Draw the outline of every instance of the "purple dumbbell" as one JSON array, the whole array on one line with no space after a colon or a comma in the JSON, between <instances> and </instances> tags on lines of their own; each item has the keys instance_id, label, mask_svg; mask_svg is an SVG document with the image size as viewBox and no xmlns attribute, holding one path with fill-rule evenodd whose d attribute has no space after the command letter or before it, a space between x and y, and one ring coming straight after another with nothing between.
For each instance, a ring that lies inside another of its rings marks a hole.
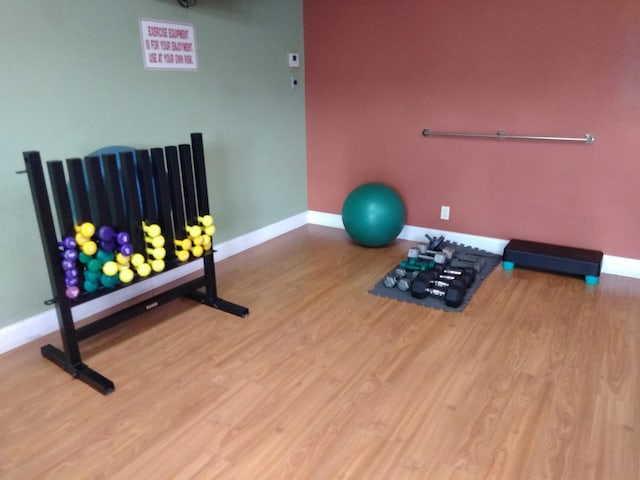
<instances>
[{"instance_id":1,"label":"purple dumbbell","mask_svg":"<svg viewBox=\"0 0 640 480\"><path fill-rule=\"evenodd\" d=\"M65 250L73 249L77 249L77 244L73 236L66 236L62 241L58 243L59 246Z\"/></svg>"},{"instance_id":2,"label":"purple dumbbell","mask_svg":"<svg viewBox=\"0 0 640 480\"><path fill-rule=\"evenodd\" d=\"M76 262L75 260L63 259L61 263L63 270L69 270L75 268L76 268Z\"/></svg>"},{"instance_id":3,"label":"purple dumbbell","mask_svg":"<svg viewBox=\"0 0 640 480\"><path fill-rule=\"evenodd\" d=\"M123 245L130 244L131 240L131 238L128 232L124 231L117 233L116 240L119 245Z\"/></svg>"},{"instance_id":4,"label":"purple dumbbell","mask_svg":"<svg viewBox=\"0 0 640 480\"><path fill-rule=\"evenodd\" d=\"M101 226L98 230L98 236L99 240L109 242L113 240L116 235L116 234L112 227L108 226Z\"/></svg>"},{"instance_id":5,"label":"purple dumbbell","mask_svg":"<svg viewBox=\"0 0 640 480\"><path fill-rule=\"evenodd\" d=\"M125 243L120 246L119 250L121 254L125 256L129 256L133 254L134 250L132 244L128 243Z\"/></svg>"},{"instance_id":6,"label":"purple dumbbell","mask_svg":"<svg viewBox=\"0 0 640 480\"><path fill-rule=\"evenodd\" d=\"M73 268L69 269L66 269L64 273L66 278L76 278L79 276L79 272L77 268Z\"/></svg>"},{"instance_id":7,"label":"purple dumbbell","mask_svg":"<svg viewBox=\"0 0 640 480\"><path fill-rule=\"evenodd\" d=\"M69 278L70 277L65 277L65 284L67 287L79 285L79 277L75 277Z\"/></svg>"},{"instance_id":8,"label":"purple dumbbell","mask_svg":"<svg viewBox=\"0 0 640 480\"><path fill-rule=\"evenodd\" d=\"M103 226L98 229L97 235L99 240L100 249L104 251L113 251L116 246L116 233L112 227L108 226Z\"/></svg>"},{"instance_id":9,"label":"purple dumbbell","mask_svg":"<svg viewBox=\"0 0 640 480\"><path fill-rule=\"evenodd\" d=\"M78 251L74 249L68 249L63 252L63 259L66 260L74 261L78 259Z\"/></svg>"},{"instance_id":10,"label":"purple dumbbell","mask_svg":"<svg viewBox=\"0 0 640 480\"><path fill-rule=\"evenodd\" d=\"M108 241L104 241L100 242L100 250L102 250L106 252L110 252L114 251L116 247L116 243L114 239L112 239Z\"/></svg>"},{"instance_id":11,"label":"purple dumbbell","mask_svg":"<svg viewBox=\"0 0 640 480\"><path fill-rule=\"evenodd\" d=\"M80 293L80 288L76 285L71 285L66 288L65 293L66 296L71 299L74 299L78 297Z\"/></svg>"}]
</instances>

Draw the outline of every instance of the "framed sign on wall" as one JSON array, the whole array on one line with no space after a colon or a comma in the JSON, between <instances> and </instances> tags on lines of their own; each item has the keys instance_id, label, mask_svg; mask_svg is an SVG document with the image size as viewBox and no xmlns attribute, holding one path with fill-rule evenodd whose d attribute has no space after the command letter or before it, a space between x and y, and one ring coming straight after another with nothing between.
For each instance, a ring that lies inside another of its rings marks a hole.
<instances>
[{"instance_id":1,"label":"framed sign on wall","mask_svg":"<svg viewBox=\"0 0 640 480\"><path fill-rule=\"evenodd\" d=\"M194 26L190 24L148 19L140 19L140 35L145 68L152 70L197 70L197 55Z\"/></svg>"}]
</instances>

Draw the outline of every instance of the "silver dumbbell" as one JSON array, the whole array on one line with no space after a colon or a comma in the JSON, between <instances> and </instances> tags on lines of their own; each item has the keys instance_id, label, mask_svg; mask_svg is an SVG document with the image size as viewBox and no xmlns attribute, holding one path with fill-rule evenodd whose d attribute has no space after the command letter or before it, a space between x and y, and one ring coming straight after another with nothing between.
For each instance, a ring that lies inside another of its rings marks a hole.
<instances>
[{"instance_id":1,"label":"silver dumbbell","mask_svg":"<svg viewBox=\"0 0 640 480\"><path fill-rule=\"evenodd\" d=\"M389 273L383 280L384 286L388 288L393 288L397 286L398 281L406 277L406 271L401 268L396 268L393 272Z\"/></svg>"},{"instance_id":2,"label":"silver dumbbell","mask_svg":"<svg viewBox=\"0 0 640 480\"><path fill-rule=\"evenodd\" d=\"M413 247L408 250L408 258L417 258L427 260L431 260L438 264L447 264L451 259L455 253L455 249L449 246L445 247L440 251L429 250L427 245L419 243L417 247Z\"/></svg>"},{"instance_id":3,"label":"silver dumbbell","mask_svg":"<svg viewBox=\"0 0 640 480\"><path fill-rule=\"evenodd\" d=\"M408 291L411 287L411 283L415 277L418 272L408 272L401 268L397 268L385 277L383 281L384 286L388 288L392 288L396 287L402 291Z\"/></svg>"}]
</instances>

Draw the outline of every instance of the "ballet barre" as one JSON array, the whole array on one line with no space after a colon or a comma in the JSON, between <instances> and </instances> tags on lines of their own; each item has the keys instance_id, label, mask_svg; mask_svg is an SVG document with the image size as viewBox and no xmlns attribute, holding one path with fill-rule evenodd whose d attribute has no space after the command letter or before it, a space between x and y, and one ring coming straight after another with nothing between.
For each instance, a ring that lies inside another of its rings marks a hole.
<instances>
[{"instance_id":1,"label":"ballet barre","mask_svg":"<svg viewBox=\"0 0 640 480\"><path fill-rule=\"evenodd\" d=\"M595 136L591 134L587 134L582 137L568 137L546 136L516 135L510 135L503 131L498 131L494 134L465 133L457 132L447 132L433 131L430 129L424 129L422 133L424 137L435 136L448 136L465 137L488 138L496 138L500 140L516 139L527 140L567 141L570 142L583 142L587 144L593 144L595 141Z\"/></svg>"}]
</instances>

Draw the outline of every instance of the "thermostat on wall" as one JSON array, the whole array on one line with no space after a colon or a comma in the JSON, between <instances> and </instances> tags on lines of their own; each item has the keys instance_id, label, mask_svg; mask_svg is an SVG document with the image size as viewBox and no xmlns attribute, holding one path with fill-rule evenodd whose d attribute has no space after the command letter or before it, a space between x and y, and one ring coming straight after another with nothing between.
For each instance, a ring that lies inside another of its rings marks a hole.
<instances>
[{"instance_id":1,"label":"thermostat on wall","mask_svg":"<svg viewBox=\"0 0 640 480\"><path fill-rule=\"evenodd\" d=\"M300 64L299 54L296 52L289 52L288 57L288 61L290 69L291 68L299 68Z\"/></svg>"}]
</instances>

